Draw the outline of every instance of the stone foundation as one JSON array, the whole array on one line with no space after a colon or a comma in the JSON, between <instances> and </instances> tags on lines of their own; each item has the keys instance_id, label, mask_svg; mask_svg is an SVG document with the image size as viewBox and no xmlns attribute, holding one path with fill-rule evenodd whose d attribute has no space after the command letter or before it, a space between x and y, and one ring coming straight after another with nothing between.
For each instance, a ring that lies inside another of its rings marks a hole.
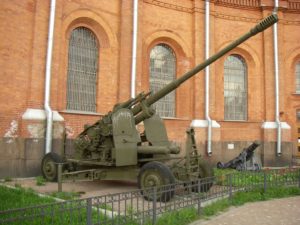
<instances>
[{"instance_id":1,"label":"stone foundation","mask_svg":"<svg viewBox=\"0 0 300 225\"><path fill-rule=\"evenodd\" d=\"M45 143L44 139L29 138L25 139L19 138L2 138L0 141L0 152L1 156L0 163L0 178L11 177L29 177L41 175L41 163L45 150ZM276 142L263 142L255 151L255 156L260 159L264 167L287 166L292 166L292 156L294 144L290 142L282 142L282 155L277 157L276 150ZM214 166L216 166L217 162L227 162L239 155L243 148L247 147L253 142L213 142L212 147L213 151L212 156L208 156L206 152L206 144L202 143L198 143L197 146L200 151L200 154ZM63 145L62 139L54 139L52 144L54 153L61 154L61 150ZM66 145L66 154L70 156L74 154L73 140L68 139Z\"/></svg>"},{"instance_id":2,"label":"stone foundation","mask_svg":"<svg viewBox=\"0 0 300 225\"><path fill-rule=\"evenodd\" d=\"M2 138L0 141L0 156L1 154L0 163L0 178L11 177L28 177L37 176L41 175L41 165L42 159L45 153L45 140L41 138L40 139L34 138L28 138L24 139L20 138ZM54 139L52 145L54 150L52 150L58 154L61 154L62 139Z\"/></svg>"},{"instance_id":3,"label":"stone foundation","mask_svg":"<svg viewBox=\"0 0 300 225\"><path fill-rule=\"evenodd\" d=\"M281 138L281 156L278 156L276 142L277 144L277 133L276 124L273 122L267 122L262 125L261 130L262 136L260 141L260 145L255 151L255 157L259 159L262 163L262 167L273 167L292 166L292 158L294 150L296 147L291 138L291 130L289 125L285 123L282 123ZM195 136L199 152L204 158L212 163L215 167L218 161L227 162L238 156L242 150L252 144L256 140L246 141L221 141L221 128L217 126L213 126L212 131L212 155L208 157L207 150L207 124L203 123L200 123L200 126L194 128L195 130Z\"/></svg>"},{"instance_id":4,"label":"stone foundation","mask_svg":"<svg viewBox=\"0 0 300 225\"><path fill-rule=\"evenodd\" d=\"M282 152L281 156L277 156L276 151L276 142L263 142L255 151L255 156L262 162L262 166L267 167L275 167L292 166L292 157L293 155L294 143L290 142L283 142L281 146L282 146ZM205 143L198 143L197 146L201 155L207 160L211 162L213 166L216 166L217 162L227 162L238 156L244 148L249 146L253 142L244 141L246 142L212 142L212 147L213 151L211 156L207 156L206 149L207 148ZM231 146L235 147L231 150Z\"/></svg>"},{"instance_id":5,"label":"stone foundation","mask_svg":"<svg viewBox=\"0 0 300 225\"><path fill-rule=\"evenodd\" d=\"M43 117L40 120L31 118L23 118L21 125L21 129L23 138L14 136L0 139L0 178L9 177L28 177L41 175L41 162L45 152L45 140L43 136L45 132L45 121ZM195 137L199 153L214 166L220 161L225 163L238 156L244 148L248 147L254 140L246 141L221 141L221 129L218 123L213 120L212 137L212 154L210 157L207 152L207 124L203 121L197 121L193 123L200 126L195 127ZM274 167L291 166L293 153L296 146L291 140L291 131L288 125L283 125L282 133L281 156L278 156L276 149L276 129L273 123L268 122L263 125L261 130L262 136L259 147L255 151L255 157L259 159L264 167ZM57 121L53 123L53 134L52 151L61 154L64 147L63 139L64 121ZM67 139L65 146L67 157L74 155L73 139ZM181 155L184 156L184 151ZM181 143L183 147L185 145Z\"/></svg>"}]
</instances>

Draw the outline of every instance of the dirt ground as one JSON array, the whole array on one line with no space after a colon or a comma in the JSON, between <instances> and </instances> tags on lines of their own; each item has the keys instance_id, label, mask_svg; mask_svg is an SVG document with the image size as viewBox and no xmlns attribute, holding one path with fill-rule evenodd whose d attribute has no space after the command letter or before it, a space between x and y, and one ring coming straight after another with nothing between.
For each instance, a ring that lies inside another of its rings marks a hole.
<instances>
[{"instance_id":1,"label":"dirt ground","mask_svg":"<svg viewBox=\"0 0 300 225\"><path fill-rule=\"evenodd\" d=\"M223 213L208 220L203 220L195 221L189 225L300 225L300 196L287 198L271 200L262 202L248 203L242 206L238 207L232 207L227 211Z\"/></svg>"},{"instance_id":2,"label":"dirt ground","mask_svg":"<svg viewBox=\"0 0 300 225\"><path fill-rule=\"evenodd\" d=\"M123 181L82 181L78 182L70 182L62 184L62 191L67 192L77 192L81 194L79 198L84 198L104 195L117 193L131 191L138 189L137 183L133 182ZM38 193L47 194L58 191L58 187L57 183L53 182L47 182L42 186L37 186L35 178L27 178L25 179L16 179L10 182L5 183L11 186L15 186L15 184L19 184L25 188L31 188L38 192Z\"/></svg>"}]
</instances>

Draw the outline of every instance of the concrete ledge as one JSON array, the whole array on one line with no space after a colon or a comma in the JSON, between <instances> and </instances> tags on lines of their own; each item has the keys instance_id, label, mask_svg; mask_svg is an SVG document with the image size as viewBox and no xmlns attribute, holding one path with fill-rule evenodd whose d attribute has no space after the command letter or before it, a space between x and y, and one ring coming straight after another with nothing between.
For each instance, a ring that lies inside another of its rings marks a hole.
<instances>
[{"instance_id":1,"label":"concrete ledge","mask_svg":"<svg viewBox=\"0 0 300 225\"><path fill-rule=\"evenodd\" d=\"M208 121L206 120L193 120L190 125L190 126L195 128L208 127ZM219 123L218 123L214 120L212 120L212 127L215 128L219 128L221 127Z\"/></svg>"},{"instance_id":2,"label":"concrete ledge","mask_svg":"<svg viewBox=\"0 0 300 225\"><path fill-rule=\"evenodd\" d=\"M32 109L28 108L22 116L22 119L25 120L46 120L46 115L45 110L39 109ZM59 122L64 121L64 119L57 111L53 111L53 121L55 121Z\"/></svg>"},{"instance_id":3,"label":"concrete ledge","mask_svg":"<svg viewBox=\"0 0 300 225\"><path fill-rule=\"evenodd\" d=\"M0 179L6 177L29 177L41 175L41 165L42 159L45 153L44 147L45 143L45 138L21 138L0 138ZM61 154L63 145L63 139L53 139L52 147L53 147L52 151L58 154Z\"/></svg>"},{"instance_id":4,"label":"concrete ledge","mask_svg":"<svg viewBox=\"0 0 300 225\"><path fill-rule=\"evenodd\" d=\"M277 129L277 124L278 123L274 122L267 121L263 123L262 126L263 129ZM285 122L281 122L281 128L284 129L291 129L290 125L289 124Z\"/></svg>"}]
</instances>

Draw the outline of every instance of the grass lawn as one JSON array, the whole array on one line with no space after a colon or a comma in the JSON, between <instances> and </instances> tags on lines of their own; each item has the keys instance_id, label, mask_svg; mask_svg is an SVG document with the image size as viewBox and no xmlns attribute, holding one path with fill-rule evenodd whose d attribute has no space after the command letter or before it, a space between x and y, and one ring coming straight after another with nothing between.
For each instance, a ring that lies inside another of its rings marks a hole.
<instances>
[{"instance_id":1,"label":"grass lawn","mask_svg":"<svg viewBox=\"0 0 300 225\"><path fill-rule=\"evenodd\" d=\"M0 207L0 211L2 211L10 209L27 207L41 204L52 203L56 201L52 199L47 197L43 197L43 198L39 196L31 189L17 188L15 189L2 186L0 186L0 203L1 201Z\"/></svg>"},{"instance_id":2,"label":"grass lawn","mask_svg":"<svg viewBox=\"0 0 300 225\"><path fill-rule=\"evenodd\" d=\"M39 225L41 224L46 225L51 224L68 225L70 224L87 225L87 208L85 200L71 201L60 203L56 203L56 201L50 197L43 197L39 196L31 189L25 189L20 187L16 188L10 188L0 185L0 220L0 224L11 224L34 225ZM96 209L91 212L93 224L97 223L97 221L105 221L105 224L113 224L112 219L99 212ZM53 193L51 196L69 200L79 197L73 194L75 193ZM126 225L135 225L139 224L127 217L120 217L114 219L120 221L127 220ZM28 208L39 205L41 207L35 207L23 211L21 210L14 212L13 209L22 208ZM6 210L12 210L12 212L3 214L1 212ZM44 206L45 204L49 205Z\"/></svg>"},{"instance_id":3,"label":"grass lawn","mask_svg":"<svg viewBox=\"0 0 300 225\"><path fill-rule=\"evenodd\" d=\"M55 200L49 197L40 197L31 189L18 188L14 189L0 186L0 224L16 224L29 225L41 224L45 225L52 224L58 224L63 225L68 224L86 224L87 212L86 200L74 201L70 201L58 204L55 204ZM239 192L234 194L231 199L223 199L213 203L203 208L201 216L198 215L196 207L187 208L158 216L157 219L156 225L185 225L202 218L208 218L228 209L231 206L238 206L248 202L263 201L278 198L300 195L300 188L296 187L268 187L266 192L261 188L246 192ZM93 224L99 221L104 224L116 224L117 222L121 223L126 220L126 224L130 225L139 224L137 221L133 221L128 217L121 217L115 218L114 222L102 213L96 210L91 210ZM24 208L36 205L40 205L42 206L25 211L13 212L9 214L1 214L1 211L17 208ZM286 179L294 179L294 174L289 175ZM253 179L251 174L246 178L250 180ZM9 218L9 223L7 222L3 223L4 220ZM42 204L51 204L44 208ZM152 223L144 223L147 225ZM66 194L62 193L64 197Z\"/></svg>"}]
</instances>

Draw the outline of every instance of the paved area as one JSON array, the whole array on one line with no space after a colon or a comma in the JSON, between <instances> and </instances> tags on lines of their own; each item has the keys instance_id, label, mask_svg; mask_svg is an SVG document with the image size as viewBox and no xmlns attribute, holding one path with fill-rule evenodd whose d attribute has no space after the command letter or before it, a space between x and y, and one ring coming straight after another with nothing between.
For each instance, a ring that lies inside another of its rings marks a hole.
<instances>
[{"instance_id":1,"label":"paved area","mask_svg":"<svg viewBox=\"0 0 300 225\"><path fill-rule=\"evenodd\" d=\"M262 202L248 203L242 206L238 207L232 207L227 211L223 213L208 220L201 220L194 222L189 225L300 225L300 196L287 198L271 200Z\"/></svg>"},{"instance_id":2,"label":"paved area","mask_svg":"<svg viewBox=\"0 0 300 225\"><path fill-rule=\"evenodd\" d=\"M81 194L81 198L91 197L96 196L111 194L117 193L137 190L138 188L137 183L133 182L123 181L82 181L80 182L71 182L63 183L62 190L66 192L77 192ZM26 179L17 179L10 182L6 182L7 185L15 186L15 184L19 184L25 188L31 188L38 192L43 194L47 194L58 191L58 187L57 183L53 182L46 182L44 186L36 186L36 178L28 178Z\"/></svg>"}]
</instances>

